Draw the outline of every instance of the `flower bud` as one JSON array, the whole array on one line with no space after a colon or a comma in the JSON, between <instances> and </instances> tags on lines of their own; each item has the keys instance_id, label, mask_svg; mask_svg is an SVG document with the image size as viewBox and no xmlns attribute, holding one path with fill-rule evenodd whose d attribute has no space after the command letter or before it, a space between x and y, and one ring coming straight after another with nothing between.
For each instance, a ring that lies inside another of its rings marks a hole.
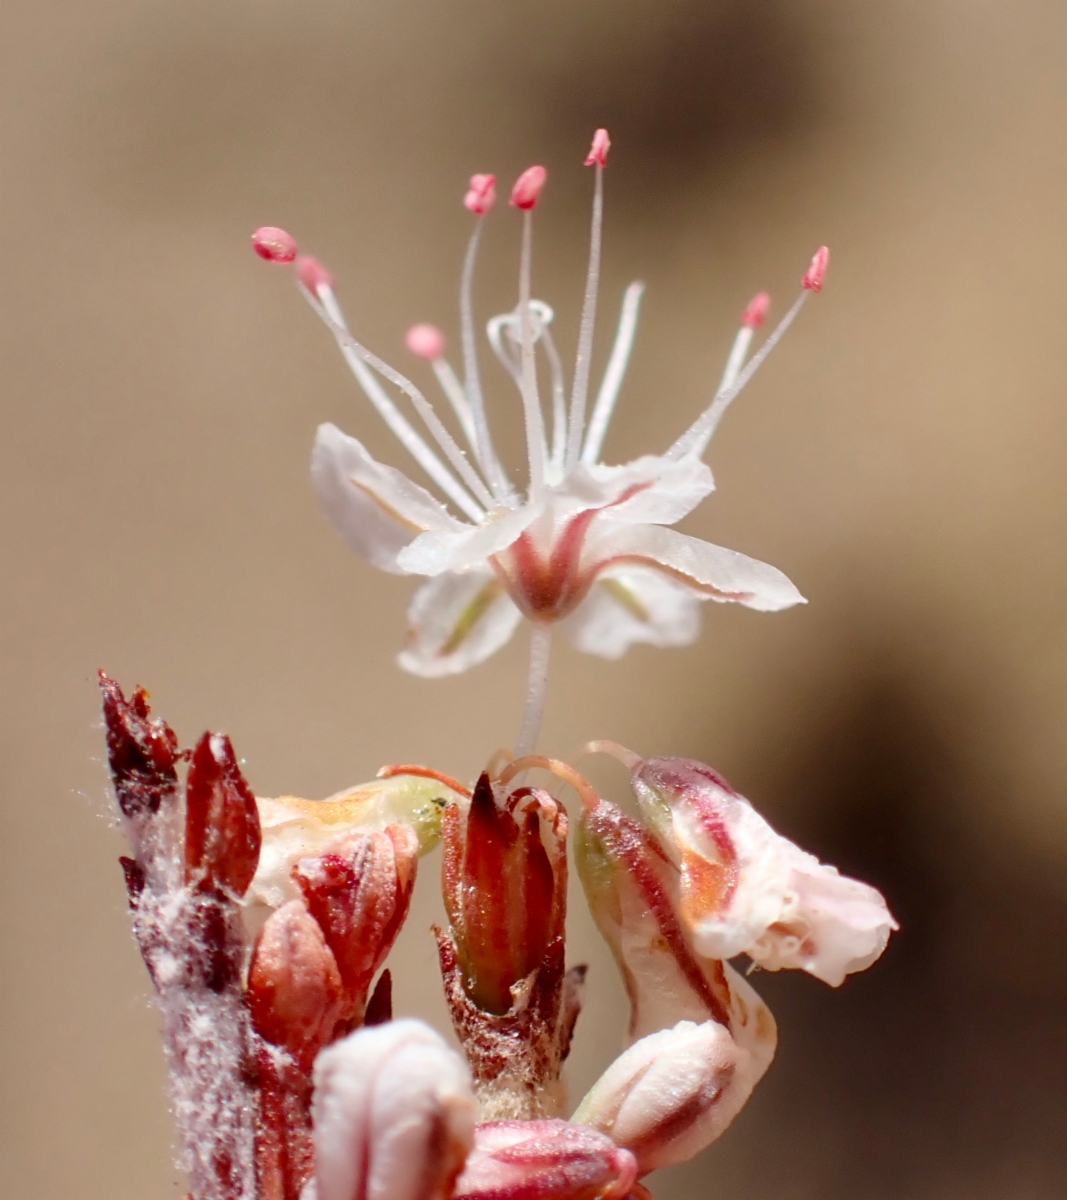
<instances>
[{"instance_id":1,"label":"flower bud","mask_svg":"<svg viewBox=\"0 0 1067 1200\"><path fill-rule=\"evenodd\" d=\"M302 859L293 870L309 911L321 928L335 959L345 991L345 1019L361 1021L370 985L391 947L407 915L417 867L418 847L415 835L407 826L389 826L385 831L353 834L328 846L323 854Z\"/></svg>"},{"instance_id":2,"label":"flower bud","mask_svg":"<svg viewBox=\"0 0 1067 1200\"><path fill-rule=\"evenodd\" d=\"M835 987L849 974L866 968L882 954L891 931L899 927L875 888L840 874L780 835L715 770L691 759L654 758L638 762L630 781L643 813L680 873L678 911L698 955L723 960L744 952L763 969L799 968Z\"/></svg>"},{"instance_id":3,"label":"flower bud","mask_svg":"<svg viewBox=\"0 0 1067 1200\"><path fill-rule=\"evenodd\" d=\"M257 798L263 837L259 865L247 895L247 902L276 908L301 894L292 877L292 869L302 858L315 855L341 835L355 832L380 830L390 825L406 825L415 832L420 855L431 851L440 841L441 813L448 802L463 798L458 785L448 784L429 772L424 775L405 770L345 791L324 800L307 800L288 796L275 799Z\"/></svg>"},{"instance_id":4,"label":"flower bud","mask_svg":"<svg viewBox=\"0 0 1067 1200\"><path fill-rule=\"evenodd\" d=\"M566 815L549 795L538 789L522 788L498 797L487 775L482 773L468 805L451 805L444 815L444 897L468 994L482 1012L504 1014L513 1006L512 990L540 966L551 941L562 933L566 889Z\"/></svg>"},{"instance_id":5,"label":"flower bud","mask_svg":"<svg viewBox=\"0 0 1067 1200\"><path fill-rule=\"evenodd\" d=\"M402 1020L358 1031L321 1053L315 1065L314 1113L317 1200L446 1200L470 1150L474 1134L475 1107L466 1066L432 1029L417 1020Z\"/></svg>"},{"instance_id":6,"label":"flower bud","mask_svg":"<svg viewBox=\"0 0 1067 1200\"><path fill-rule=\"evenodd\" d=\"M614 1200L627 1194L635 1183L637 1170L633 1155L596 1130L560 1119L524 1121L498 1121L479 1125L475 1132L475 1145L456 1184L452 1200Z\"/></svg>"},{"instance_id":7,"label":"flower bud","mask_svg":"<svg viewBox=\"0 0 1067 1200\"><path fill-rule=\"evenodd\" d=\"M149 817L156 813L164 802L174 797L177 787L178 742L173 732L162 719L150 717L147 691L138 687L128 702L119 685L101 670L99 674L110 768L120 809L127 818Z\"/></svg>"},{"instance_id":8,"label":"flower bud","mask_svg":"<svg viewBox=\"0 0 1067 1200\"><path fill-rule=\"evenodd\" d=\"M291 901L272 914L262 929L253 951L247 986L247 1001L255 1028L266 1040L289 1051L297 1061L304 1061L328 1041L342 1012L343 1000L342 982L334 956L327 945L320 928L301 901Z\"/></svg>"},{"instance_id":9,"label":"flower bud","mask_svg":"<svg viewBox=\"0 0 1067 1200\"><path fill-rule=\"evenodd\" d=\"M582 1101L572 1120L599 1130L635 1155L639 1175L688 1160L707 1146L722 1133L746 1101L766 1064L736 1043L726 1028L712 1020L701 1024L686 1021L640 1039L613 1063Z\"/></svg>"},{"instance_id":10,"label":"flower bud","mask_svg":"<svg viewBox=\"0 0 1067 1200\"><path fill-rule=\"evenodd\" d=\"M204 733L194 749L187 776L185 857L187 881L207 887L218 887L239 898L244 895L255 874L260 852L261 834L255 798L238 767L229 738L222 734Z\"/></svg>"}]
</instances>

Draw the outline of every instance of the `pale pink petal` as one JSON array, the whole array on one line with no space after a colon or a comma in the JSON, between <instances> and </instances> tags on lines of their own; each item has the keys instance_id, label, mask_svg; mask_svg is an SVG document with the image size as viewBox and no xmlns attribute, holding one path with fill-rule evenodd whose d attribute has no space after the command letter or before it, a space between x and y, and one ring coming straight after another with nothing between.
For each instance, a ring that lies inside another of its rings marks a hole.
<instances>
[{"instance_id":1,"label":"pale pink petal","mask_svg":"<svg viewBox=\"0 0 1067 1200\"><path fill-rule=\"evenodd\" d=\"M462 672L491 656L510 639L521 620L521 615L490 568L473 568L466 572L444 574L430 580L417 591L408 610L409 640L397 661L406 671L425 677L438 677Z\"/></svg>"},{"instance_id":2,"label":"pale pink petal","mask_svg":"<svg viewBox=\"0 0 1067 1200\"><path fill-rule=\"evenodd\" d=\"M425 530L460 530L466 527L454 519L430 493L393 468L375 461L359 441L345 434L333 424L322 424L317 431L312 458L312 479L323 510L337 531L350 547L378 568L393 573L405 573L396 561L400 552Z\"/></svg>"},{"instance_id":3,"label":"pale pink petal","mask_svg":"<svg viewBox=\"0 0 1067 1200\"><path fill-rule=\"evenodd\" d=\"M733 601L759 611L777 611L805 601L790 580L776 568L744 555L657 525L635 525L594 532L588 540L583 555L583 565L596 569L627 565L640 565L655 568L686 584L706 598L722 602Z\"/></svg>"},{"instance_id":4,"label":"pale pink petal","mask_svg":"<svg viewBox=\"0 0 1067 1200\"><path fill-rule=\"evenodd\" d=\"M503 509L484 518L479 526L462 525L456 521L450 528L434 529L419 536L398 555L398 565L403 572L433 577L449 571L458 571L484 563L491 555L501 552L514 542L524 530L532 524L542 512L543 505L527 505L517 510Z\"/></svg>"},{"instance_id":5,"label":"pale pink petal","mask_svg":"<svg viewBox=\"0 0 1067 1200\"><path fill-rule=\"evenodd\" d=\"M318 1200L445 1200L473 1142L476 1110L467 1067L433 1030L419 1021L403 1020L360 1030L322 1052L315 1064L314 1122L316 1149L316 1191Z\"/></svg>"},{"instance_id":6,"label":"pale pink petal","mask_svg":"<svg viewBox=\"0 0 1067 1200\"><path fill-rule=\"evenodd\" d=\"M633 644L641 643L660 647L683 646L694 642L700 631L702 598L689 587L653 569L636 566L611 568L603 573L574 613L560 624L578 650L612 659L620 658Z\"/></svg>"},{"instance_id":7,"label":"pale pink petal","mask_svg":"<svg viewBox=\"0 0 1067 1200\"><path fill-rule=\"evenodd\" d=\"M678 460L671 460L657 456L644 456L622 466L590 465L583 467L603 490L605 498L597 507L609 506L601 519L629 524L645 523L671 525L680 520L698 506L714 489L712 473L704 462L694 457Z\"/></svg>"}]
</instances>

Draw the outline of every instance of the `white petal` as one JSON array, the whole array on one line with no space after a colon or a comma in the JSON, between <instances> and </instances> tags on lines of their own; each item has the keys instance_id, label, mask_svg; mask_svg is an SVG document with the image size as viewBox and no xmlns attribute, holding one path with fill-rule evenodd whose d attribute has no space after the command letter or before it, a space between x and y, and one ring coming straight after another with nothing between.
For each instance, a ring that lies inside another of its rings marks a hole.
<instances>
[{"instance_id":1,"label":"white petal","mask_svg":"<svg viewBox=\"0 0 1067 1200\"><path fill-rule=\"evenodd\" d=\"M521 619L521 615L490 568L477 568L461 573L449 572L432 579L417 591L408 610L409 642L397 660L406 671L425 677L436 677L459 673L491 656L510 639Z\"/></svg>"},{"instance_id":2,"label":"white petal","mask_svg":"<svg viewBox=\"0 0 1067 1200\"><path fill-rule=\"evenodd\" d=\"M440 1200L461 1166L474 1140L475 1105L467 1067L433 1030L419 1021L405 1020L359 1030L321 1053L315 1063L314 1123L316 1148L316 1179L318 1200Z\"/></svg>"},{"instance_id":3,"label":"white petal","mask_svg":"<svg viewBox=\"0 0 1067 1200\"><path fill-rule=\"evenodd\" d=\"M633 644L644 643L660 647L681 646L691 644L699 634L701 619L700 607L702 598L690 588L653 569L634 566L609 569L603 573L575 612L561 626L578 649L610 659L619 659Z\"/></svg>"},{"instance_id":4,"label":"white petal","mask_svg":"<svg viewBox=\"0 0 1067 1200\"><path fill-rule=\"evenodd\" d=\"M656 456L645 456L620 466L593 465L584 467L608 496L601 504L611 504L601 519L631 524L640 523L672 525L692 511L714 488L712 473L705 463L693 457L676 461ZM632 495L626 499L620 499L631 491Z\"/></svg>"},{"instance_id":5,"label":"white petal","mask_svg":"<svg viewBox=\"0 0 1067 1200\"><path fill-rule=\"evenodd\" d=\"M731 550L684 535L659 525L637 525L610 529L590 537L583 555L583 564L600 565L602 569L622 564L639 564L659 569L708 598L719 601L734 601L759 611L777 611L805 601L791 581L776 568Z\"/></svg>"},{"instance_id":6,"label":"white petal","mask_svg":"<svg viewBox=\"0 0 1067 1200\"><path fill-rule=\"evenodd\" d=\"M376 462L359 441L345 434L333 424L322 424L317 431L312 458L312 479L322 507L335 528L350 547L380 569L394 573L405 573L397 563L398 554L419 535L430 529L462 530L467 527L453 518L431 494L394 468Z\"/></svg>"},{"instance_id":7,"label":"white petal","mask_svg":"<svg viewBox=\"0 0 1067 1200\"><path fill-rule=\"evenodd\" d=\"M460 571L472 566L484 564L489 557L507 548L541 514L543 503L514 510L503 509L486 517L479 526L462 525L456 521L450 527L432 530L416 538L398 557L398 566L405 572L433 577L448 571Z\"/></svg>"}]
</instances>

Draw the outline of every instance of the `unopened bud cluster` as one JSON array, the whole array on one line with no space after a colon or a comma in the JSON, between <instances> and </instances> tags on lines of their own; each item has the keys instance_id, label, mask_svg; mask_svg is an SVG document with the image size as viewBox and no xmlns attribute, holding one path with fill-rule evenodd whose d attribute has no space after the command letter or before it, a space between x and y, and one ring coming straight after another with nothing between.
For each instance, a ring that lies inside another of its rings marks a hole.
<instances>
[{"instance_id":1,"label":"unopened bud cluster","mask_svg":"<svg viewBox=\"0 0 1067 1200\"><path fill-rule=\"evenodd\" d=\"M468 447L463 450L420 389L351 336L327 270L278 227L259 228L252 245L264 260L290 264L304 296L332 332L366 396L449 505L332 426L320 427L311 470L322 504L345 541L380 570L425 578L409 609L411 629L400 665L426 677L466 670L502 647L525 618L533 629L527 705L515 754L497 751L471 786L427 767L385 767L376 780L321 801L255 796L225 735L206 733L187 751L138 690L129 698L101 672L111 774L131 856L122 860L136 937L157 994L189 1200L651 1200L642 1178L693 1157L725 1132L776 1053L777 1026L766 1004L729 961L741 956L762 970L799 969L834 987L879 958L896 924L876 889L843 876L781 836L710 766L687 759L640 756L608 741L588 745L625 764L638 817L599 795L571 765L534 754L553 626L560 626L581 650L615 659L636 642L682 646L697 637L700 606L711 599L770 613L804 601L780 570L671 529L714 488L703 455L723 413L827 275L826 247L813 256L797 300L751 358L753 340L771 308L765 291L746 306L714 400L665 452L616 467L600 457L632 344L643 285L627 288L614 347L596 400L587 407L609 133L598 129L585 161L595 176L592 240L573 385L568 402L548 304L531 296L531 228L548 175L541 165L524 170L509 193L523 228L518 308L488 322L489 342L522 398L530 476L523 494L492 443L475 350L471 281L484 221L496 204L496 176L474 174L462 202L476 218L460 287L464 379L447 362L445 334L427 322L408 330L406 346L434 372ZM568 1102L563 1071L581 1009L586 967L568 962L565 938L569 840L589 908L617 963L631 1007L622 1052L576 1106ZM420 858L440 845L445 924L433 931L458 1053L420 1021L393 1019L388 955L408 914ZM544 356L552 391L550 428L539 395L535 354ZM383 389L382 380L404 393L426 427L424 437Z\"/></svg>"}]
</instances>

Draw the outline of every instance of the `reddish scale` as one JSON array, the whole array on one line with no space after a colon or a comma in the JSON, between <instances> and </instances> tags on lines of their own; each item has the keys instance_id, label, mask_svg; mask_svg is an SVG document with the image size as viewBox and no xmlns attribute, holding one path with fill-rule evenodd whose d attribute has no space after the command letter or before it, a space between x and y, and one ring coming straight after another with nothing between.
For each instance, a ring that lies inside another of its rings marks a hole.
<instances>
[{"instance_id":1,"label":"reddish scale","mask_svg":"<svg viewBox=\"0 0 1067 1200\"><path fill-rule=\"evenodd\" d=\"M187 881L205 888L217 887L240 898L250 885L258 864L261 846L261 829L255 797L240 772L230 741L225 735L204 733L193 751L186 782L186 831L185 852Z\"/></svg>"},{"instance_id":2,"label":"reddish scale","mask_svg":"<svg viewBox=\"0 0 1067 1200\"><path fill-rule=\"evenodd\" d=\"M147 691L138 687L128 702L119 685L101 670L99 676L107 738L109 763L120 808L126 817L146 817L156 813L164 801L174 797L177 786L176 765L180 755L176 736L166 723L150 716Z\"/></svg>"}]
</instances>

